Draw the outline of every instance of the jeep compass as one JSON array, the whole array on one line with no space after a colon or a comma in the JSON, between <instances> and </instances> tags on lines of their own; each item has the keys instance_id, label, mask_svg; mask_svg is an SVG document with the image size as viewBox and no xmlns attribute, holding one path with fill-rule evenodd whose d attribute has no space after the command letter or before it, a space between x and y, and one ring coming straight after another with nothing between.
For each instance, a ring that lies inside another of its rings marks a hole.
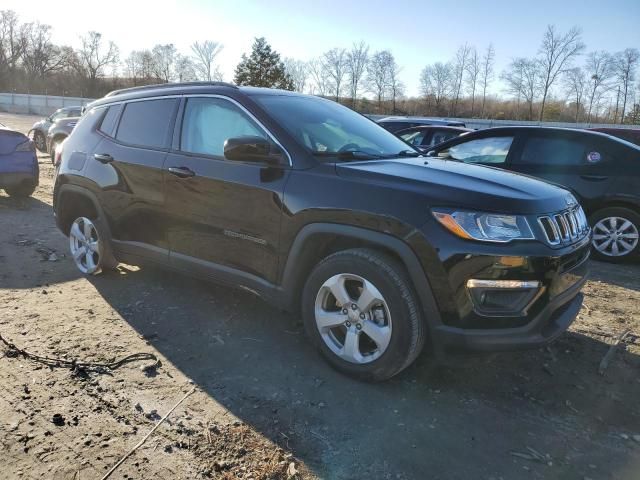
<instances>
[{"instance_id":1,"label":"jeep compass","mask_svg":"<svg viewBox=\"0 0 640 480\"><path fill-rule=\"evenodd\" d=\"M559 336L575 318L583 301L580 289L586 279L591 232L581 207L567 190L529 177L489 167L425 157L376 123L330 100L290 92L217 83L193 83L131 88L114 92L91 104L62 148L54 192L56 224L68 237L72 257L80 271L89 275L117 267L118 262L161 265L179 272L250 290L283 309L301 313L308 336L330 364L342 372L368 381L390 378L411 364L424 348L436 354L457 351L490 351L539 346Z\"/></svg>"}]
</instances>

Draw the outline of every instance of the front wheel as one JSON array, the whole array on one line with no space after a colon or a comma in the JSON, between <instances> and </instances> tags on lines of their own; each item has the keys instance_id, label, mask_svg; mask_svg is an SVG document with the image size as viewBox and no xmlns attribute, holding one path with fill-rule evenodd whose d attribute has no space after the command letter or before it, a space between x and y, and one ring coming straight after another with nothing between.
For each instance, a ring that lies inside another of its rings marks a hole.
<instances>
[{"instance_id":1,"label":"front wheel","mask_svg":"<svg viewBox=\"0 0 640 480\"><path fill-rule=\"evenodd\" d=\"M29 183L23 183L17 186L9 187L5 187L4 189L7 194L12 197L21 198L27 198L31 196L34 192L36 188L35 184Z\"/></svg>"},{"instance_id":2,"label":"front wheel","mask_svg":"<svg viewBox=\"0 0 640 480\"><path fill-rule=\"evenodd\" d=\"M365 249L350 249L332 254L317 265L309 277L304 288L302 301L303 317L307 334L329 363L343 373L363 380L378 381L387 379L397 374L413 362L423 348L427 328L419 312L418 302L410 281L402 266L391 257L373 250Z\"/></svg>"},{"instance_id":3,"label":"front wheel","mask_svg":"<svg viewBox=\"0 0 640 480\"><path fill-rule=\"evenodd\" d=\"M34 143L37 149L41 152L46 153L46 140L45 136L42 132L38 131L36 131L34 135Z\"/></svg>"},{"instance_id":4,"label":"front wheel","mask_svg":"<svg viewBox=\"0 0 640 480\"><path fill-rule=\"evenodd\" d=\"M609 207L597 211L589 218L593 229L593 252L596 259L617 263L637 259L640 255L639 241L640 225L640 215L633 210L623 207Z\"/></svg>"},{"instance_id":5,"label":"front wheel","mask_svg":"<svg viewBox=\"0 0 640 480\"><path fill-rule=\"evenodd\" d=\"M86 217L77 217L71 225L69 235L70 253L78 269L83 273L89 275L96 275L100 273L105 269L113 269L117 266L117 262L113 256L106 231L99 219L90 219Z\"/></svg>"}]
</instances>

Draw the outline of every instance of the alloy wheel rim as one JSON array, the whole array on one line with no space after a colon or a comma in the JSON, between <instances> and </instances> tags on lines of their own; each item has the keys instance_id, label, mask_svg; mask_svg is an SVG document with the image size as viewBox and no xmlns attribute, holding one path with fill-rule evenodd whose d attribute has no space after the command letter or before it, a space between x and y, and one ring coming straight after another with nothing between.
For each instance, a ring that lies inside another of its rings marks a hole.
<instances>
[{"instance_id":1,"label":"alloy wheel rim","mask_svg":"<svg viewBox=\"0 0 640 480\"><path fill-rule=\"evenodd\" d=\"M593 245L596 250L602 254L607 256L616 257L627 255L637 247L639 239L639 234L637 226L628 219L621 217L605 217L597 222L594 226L593 231Z\"/></svg>"},{"instance_id":2,"label":"alloy wheel rim","mask_svg":"<svg viewBox=\"0 0 640 480\"><path fill-rule=\"evenodd\" d=\"M45 145L45 141L43 136L41 135L43 134L36 134L35 138L34 140L37 148L41 151L44 149Z\"/></svg>"},{"instance_id":3,"label":"alloy wheel rim","mask_svg":"<svg viewBox=\"0 0 640 480\"><path fill-rule=\"evenodd\" d=\"M325 345L336 355L347 362L357 364L366 364L374 361L384 354L390 342L392 333L392 322L388 304L378 289L371 282L355 274L343 273L335 275L324 282L316 296L315 309L316 326Z\"/></svg>"},{"instance_id":4,"label":"alloy wheel rim","mask_svg":"<svg viewBox=\"0 0 640 480\"><path fill-rule=\"evenodd\" d=\"M85 274L92 274L97 272L100 267L100 240L95 226L90 219L83 217L79 217L72 224L69 237L71 255L78 269Z\"/></svg>"}]
</instances>

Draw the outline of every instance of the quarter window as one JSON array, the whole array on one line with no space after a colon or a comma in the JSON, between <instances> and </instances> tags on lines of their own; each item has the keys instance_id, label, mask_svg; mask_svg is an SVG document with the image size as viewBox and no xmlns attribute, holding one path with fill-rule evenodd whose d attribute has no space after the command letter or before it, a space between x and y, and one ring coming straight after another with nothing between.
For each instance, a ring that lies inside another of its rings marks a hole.
<instances>
[{"instance_id":1,"label":"quarter window","mask_svg":"<svg viewBox=\"0 0 640 480\"><path fill-rule=\"evenodd\" d=\"M189 98L187 102L184 113L181 136L181 151L222 157L224 153L224 143L228 138L247 136L256 136L268 139L264 131L244 112L232 102L218 98Z\"/></svg>"},{"instance_id":2,"label":"quarter window","mask_svg":"<svg viewBox=\"0 0 640 480\"><path fill-rule=\"evenodd\" d=\"M533 136L528 138L523 148L522 155L515 163L527 165L579 165L586 162L587 155L584 144L578 141L568 138L554 138L541 136L537 137Z\"/></svg>"},{"instance_id":3,"label":"quarter window","mask_svg":"<svg viewBox=\"0 0 640 480\"><path fill-rule=\"evenodd\" d=\"M465 142L451 147L446 151L440 152L438 156L463 161L466 163L477 163L504 164L510 148L513 141L513 137L489 137Z\"/></svg>"},{"instance_id":4,"label":"quarter window","mask_svg":"<svg viewBox=\"0 0 640 480\"><path fill-rule=\"evenodd\" d=\"M121 105L119 104L107 107L107 110L103 117L99 128L97 129L106 135L113 136L115 128L115 124L119 111L120 113Z\"/></svg>"},{"instance_id":5,"label":"quarter window","mask_svg":"<svg viewBox=\"0 0 640 480\"><path fill-rule=\"evenodd\" d=\"M166 147L168 138L169 131L177 100L175 99L162 99L158 100L148 100L128 103L126 105L119 124L116 137L119 141L133 145L143 146L155 148L161 148Z\"/></svg>"}]
</instances>

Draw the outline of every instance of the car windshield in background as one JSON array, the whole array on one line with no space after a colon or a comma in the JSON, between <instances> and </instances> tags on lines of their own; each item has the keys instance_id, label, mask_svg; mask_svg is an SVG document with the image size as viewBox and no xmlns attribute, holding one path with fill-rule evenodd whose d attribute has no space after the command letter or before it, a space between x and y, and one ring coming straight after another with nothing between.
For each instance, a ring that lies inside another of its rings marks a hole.
<instances>
[{"instance_id":1,"label":"car windshield in background","mask_svg":"<svg viewBox=\"0 0 640 480\"><path fill-rule=\"evenodd\" d=\"M409 148L407 144L375 123L348 108L331 101L319 98L288 95L275 95L267 94L254 97L291 135L318 157L328 157L342 159L386 158L396 156L416 156L420 153Z\"/></svg>"}]
</instances>

